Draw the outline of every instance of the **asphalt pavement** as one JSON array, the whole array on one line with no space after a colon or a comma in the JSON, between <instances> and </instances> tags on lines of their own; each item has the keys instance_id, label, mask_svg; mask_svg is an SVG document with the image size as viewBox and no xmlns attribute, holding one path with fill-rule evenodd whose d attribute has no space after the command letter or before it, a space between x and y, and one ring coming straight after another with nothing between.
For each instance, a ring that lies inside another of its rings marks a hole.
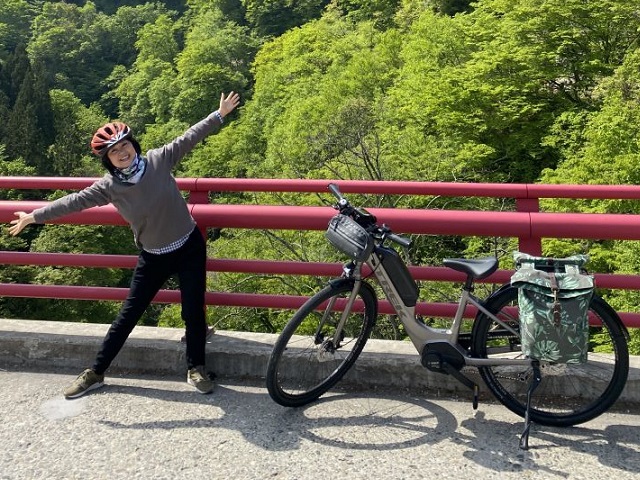
<instances>
[{"instance_id":1,"label":"asphalt pavement","mask_svg":"<svg viewBox=\"0 0 640 480\"><path fill-rule=\"evenodd\" d=\"M539 479L640 479L640 414L627 410L613 410L581 426L563 429L534 425L527 452L517 447L523 420L496 404L482 402L475 413L469 401L421 396L395 387L392 391L372 390L330 393L315 403L294 410L273 403L262 384L221 377L213 395L199 395L175 372L155 377L122 371L107 377L105 386L76 400L64 400L60 390L76 377L78 371L31 369L21 366L0 367L0 440L0 478L10 480L136 479L282 479L293 480L333 478L366 479Z\"/></svg>"}]
</instances>

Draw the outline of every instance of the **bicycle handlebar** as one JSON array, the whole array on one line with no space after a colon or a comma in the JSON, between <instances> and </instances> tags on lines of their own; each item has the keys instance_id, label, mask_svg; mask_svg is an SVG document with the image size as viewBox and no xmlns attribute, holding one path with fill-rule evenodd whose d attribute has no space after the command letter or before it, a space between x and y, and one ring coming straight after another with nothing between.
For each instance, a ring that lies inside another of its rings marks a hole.
<instances>
[{"instance_id":1,"label":"bicycle handlebar","mask_svg":"<svg viewBox=\"0 0 640 480\"><path fill-rule=\"evenodd\" d=\"M387 239L388 238L394 242L405 248L409 248L411 245L411 239L401 236L397 235L393 233L389 233L388 235L387 233Z\"/></svg>"},{"instance_id":2,"label":"bicycle handlebar","mask_svg":"<svg viewBox=\"0 0 640 480\"><path fill-rule=\"evenodd\" d=\"M330 183L328 186L328 188L334 195L339 201L344 200L346 200L342 195L340 191L338 186L336 184Z\"/></svg>"},{"instance_id":3,"label":"bicycle handlebar","mask_svg":"<svg viewBox=\"0 0 640 480\"><path fill-rule=\"evenodd\" d=\"M335 208L340 211L340 213L350 216L356 220L365 214L354 207L350 203L342 194L336 184L330 183L328 187L332 194L337 198L338 202ZM405 248L409 248L411 244L411 239L398 235L393 233L390 228L385 225L379 227L375 222L375 217L369 214L366 214L370 216L373 221L373 223L382 234L384 239L388 239Z\"/></svg>"}]
</instances>

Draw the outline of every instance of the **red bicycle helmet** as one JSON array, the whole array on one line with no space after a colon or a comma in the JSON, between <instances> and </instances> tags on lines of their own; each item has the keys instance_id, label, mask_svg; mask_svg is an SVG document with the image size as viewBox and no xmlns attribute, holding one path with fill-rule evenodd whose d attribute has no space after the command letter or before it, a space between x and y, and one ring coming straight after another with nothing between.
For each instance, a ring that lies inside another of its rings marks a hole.
<instances>
[{"instance_id":1,"label":"red bicycle helmet","mask_svg":"<svg viewBox=\"0 0 640 480\"><path fill-rule=\"evenodd\" d=\"M124 123L116 121L108 123L97 130L91 141L91 147L94 154L98 156L103 157L112 146L123 139L132 137L131 129Z\"/></svg>"}]
</instances>

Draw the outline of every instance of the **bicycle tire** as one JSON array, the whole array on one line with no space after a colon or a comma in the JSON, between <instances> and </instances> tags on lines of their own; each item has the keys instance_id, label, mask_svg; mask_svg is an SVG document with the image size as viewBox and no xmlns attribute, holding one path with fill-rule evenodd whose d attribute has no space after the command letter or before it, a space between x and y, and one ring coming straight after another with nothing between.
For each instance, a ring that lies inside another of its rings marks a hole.
<instances>
[{"instance_id":1,"label":"bicycle tire","mask_svg":"<svg viewBox=\"0 0 640 480\"><path fill-rule=\"evenodd\" d=\"M266 372L266 383L269 394L273 400L281 405L289 407L297 407L313 402L340 381L354 363L362 351L370 335L377 316L377 297L372 287L363 281L356 296L359 301L347 318L343 332L343 336L336 347L331 340L333 336L336 324L340 319L341 311L329 310L329 301L333 299L339 300L348 298L354 287L354 280L345 279L332 282L308 300L294 315L280 334L271 353ZM338 308L345 305L346 301L336 301ZM319 312L320 306L326 310Z\"/></svg>"},{"instance_id":2,"label":"bicycle tire","mask_svg":"<svg viewBox=\"0 0 640 480\"><path fill-rule=\"evenodd\" d=\"M589 308L591 323L589 335L589 349L587 362L583 364L553 364L541 362L542 381L532 396L530 415L531 420L541 425L565 427L583 423L597 417L611 407L619 397L626 383L629 369L629 360L626 330L614 309L601 298L594 295ZM479 366L479 372L488 388L504 406L519 416L525 417L527 393L532 372L531 367L504 366ZM515 335L483 313L479 311L472 330L472 356L484 358L499 357L508 358L524 358L521 349L519 335ZM498 291L486 304L487 310L519 332L519 324L517 310L517 288L509 286Z\"/></svg>"}]
</instances>

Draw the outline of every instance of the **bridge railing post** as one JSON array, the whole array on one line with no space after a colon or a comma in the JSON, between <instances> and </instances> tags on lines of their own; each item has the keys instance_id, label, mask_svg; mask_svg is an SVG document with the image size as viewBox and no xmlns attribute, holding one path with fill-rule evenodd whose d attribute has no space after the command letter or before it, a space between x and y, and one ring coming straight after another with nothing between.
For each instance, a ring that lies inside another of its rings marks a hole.
<instances>
[{"instance_id":1,"label":"bridge railing post","mask_svg":"<svg viewBox=\"0 0 640 480\"><path fill-rule=\"evenodd\" d=\"M542 255L542 245L540 237L534 237L530 235L530 236L518 238L519 244L519 251L533 255L539 256ZM540 212L539 206L540 206L539 198L516 198L516 212Z\"/></svg>"}]
</instances>

